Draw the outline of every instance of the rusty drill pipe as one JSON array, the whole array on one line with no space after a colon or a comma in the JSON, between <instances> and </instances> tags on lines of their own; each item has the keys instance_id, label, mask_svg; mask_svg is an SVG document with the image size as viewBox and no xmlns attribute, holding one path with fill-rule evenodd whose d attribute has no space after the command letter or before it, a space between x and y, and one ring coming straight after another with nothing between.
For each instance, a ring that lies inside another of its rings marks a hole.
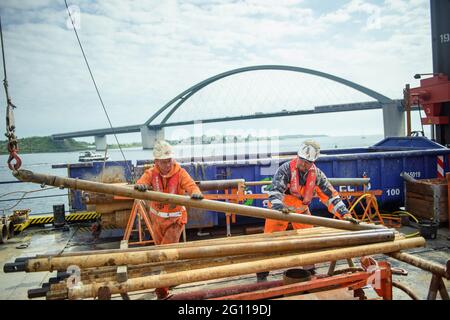
<instances>
[{"instance_id":1,"label":"rusty drill pipe","mask_svg":"<svg viewBox=\"0 0 450 320\"><path fill-rule=\"evenodd\" d=\"M108 253L129 252L154 250L158 250L163 248L188 247L210 245L216 245L220 243L236 243L252 241L268 241L269 238L283 239L289 237L319 237L325 235L339 235L347 234L348 231L321 227L315 228L284 231L271 233L265 233L250 235L245 235L222 238L200 240L178 243L151 246L137 247L122 249L110 249L94 250L78 252L54 253L42 254L38 254L34 256L16 258L15 263L24 262L30 259L51 257L52 256L59 256L63 257L83 255L92 255ZM381 229L377 230L370 230L352 231L353 234L371 233L375 231L383 231L387 229Z\"/></svg>"},{"instance_id":2,"label":"rusty drill pipe","mask_svg":"<svg viewBox=\"0 0 450 320\"><path fill-rule=\"evenodd\" d=\"M56 291L48 291L46 295L46 299L49 300L62 300L66 299L67 295L67 288L64 289Z\"/></svg>"},{"instance_id":3,"label":"rusty drill pipe","mask_svg":"<svg viewBox=\"0 0 450 320\"><path fill-rule=\"evenodd\" d=\"M424 270L445 278L450 280L450 260L447 261L446 266L415 256L407 253L398 252L395 252L388 254L391 257L409 264Z\"/></svg>"},{"instance_id":4,"label":"rusty drill pipe","mask_svg":"<svg viewBox=\"0 0 450 320\"><path fill-rule=\"evenodd\" d=\"M277 254L265 255L266 256L258 255L229 257L210 259L202 259L205 261L179 261L183 264L172 263L165 266L158 271L166 273L208 268L214 266L228 265L245 262L258 261L272 257L280 257L292 255L292 253L283 253L285 254L275 253ZM68 279L64 279L59 282L51 284L47 283L43 284L42 288L36 289L30 289L29 298L44 297L49 291L48 295L52 295L53 292L59 292L68 288L67 283ZM95 277L83 276L83 269L80 280L83 284L102 283L116 280L116 273L101 274ZM143 277L158 273L145 270L139 273L135 269L135 272L127 274L129 278ZM225 295L213 290L207 290L208 298ZM264 287L265 283L262 283L262 288ZM229 287L228 289L234 289L234 287ZM236 287L237 292L241 291ZM115 266L113 270L118 270ZM278 284L278 281L273 282ZM273 285L269 285L271 288ZM244 290L245 292L249 290Z\"/></svg>"},{"instance_id":5,"label":"rusty drill pipe","mask_svg":"<svg viewBox=\"0 0 450 320\"><path fill-rule=\"evenodd\" d=\"M135 265L128 265L128 274L151 272L159 272L171 270L182 270L192 268L198 265L204 266L213 264L214 263L235 263L238 261L248 260L261 258L261 254L257 255L249 255L231 256L216 258L210 258L196 259L195 261L189 260L185 260L162 262L151 263ZM105 267L98 267L81 269L81 279L94 279L116 275L117 271L117 266L109 266ZM64 275L64 277L60 277L60 280L63 280L69 276ZM273 256L280 255L280 253L274 253ZM264 255L268 257L268 254Z\"/></svg>"},{"instance_id":6,"label":"rusty drill pipe","mask_svg":"<svg viewBox=\"0 0 450 320\"><path fill-rule=\"evenodd\" d=\"M262 255L257 255L239 256L218 258L197 260L181 261L162 264L159 267L145 268L128 272L128 278L133 278L168 273L178 272L190 270L201 269L218 266L222 266L244 262L257 261L274 257L279 257L293 255L292 251L284 253L277 253ZM83 275L83 271L80 280L85 284L96 282L97 283L101 283L111 281L115 281L118 277L116 272L98 274L94 276L90 275ZM51 287L51 290L59 290L65 288L56 286L57 287Z\"/></svg>"},{"instance_id":7,"label":"rusty drill pipe","mask_svg":"<svg viewBox=\"0 0 450 320\"><path fill-rule=\"evenodd\" d=\"M27 259L16 259L16 262L24 262L30 259L54 257L63 257L78 256L93 255L111 253L137 252L175 248L180 248L204 246L214 246L222 244L243 243L248 243L249 240L253 243L267 241L279 240L304 239L345 235L356 235L371 234L375 232L383 232L388 229L371 230L351 231L338 230L328 229L318 234L314 234L311 232L306 232L305 230L323 229L321 228L312 228L308 229L303 229L305 234L299 232L291 233L296 230L292 230L285 232L281 232L260 234L260 238L255 235L241 236L194 241L183 243L176 243L164 245L157 245L150 247L139 247L122 249L95 250L63 253L61 254L39 254L33 257L27 257ZM286 236L282 235L286 232Z\"/></svg>"},{"instance_id":8,"label":"rusty drill pipe","mask_svg":"<svg viewBox=\"0 0 450 320\"><path fill-rule=\"evenodd\" d=\"M13 175L19 180L26 182L31 182L53 186L69 188L75 190L82 190L115 195L138 199L147 200L202 209L226 213L230 212L241 215L259 218L280 220L347 230L360 230L385 228L385 226L365 224L356 224L346 221L309 215L295 214L289 213L285 214L275 210L248 206L205 199L201 200L196 200L186 196L150 191L141 192L130 188L96 182L36 173L28 170L13 171Z\"/></svg>"},{"instance_id":9,"label":"rusty drill pipe","mask_svg":"<svg viewBox=\"0 0 450 320\"><path fill-rule=\"evenodd\" d=\"M150 289L160 287L168 287L183 284L209 280L273 270L288 268L350 258L398 251L426 245L425 239L421 237L401 240L391 242L371 244L359 246L320 251L316 252L296 255L288 257L274 258L266 259L262 261L239 263L227 266L214 267L203 269L192 270L139 278L132 278L123 283L111 282L100 284L94 284L78 286L67 290L65 297L71 299L82 299L96 297L99 287L106 286L110 288L112 294L129 292Z\"/></svg>"},{"instance_id":10,"label":"rusty drill pipe","mask_svg":"<svg viewBox=\"0 0 450 320\"><path fill-rule=\"evenodd\" d=\"M214 180L196 181L197 186L199 187L201 191L222 190L228 189L231 188L238 188L239 184L243 185L246 181L243 179L231 179L227 180Z\"/></svg>"},{"instance_id":11,"label":"rusty drill pipe","mask_svg":"<svg viewBox=\"0 0 450 320\"><path fill-rule=\"evenodd\" d=\"M337 186L342 186L346 185L359 186L366 185L370 182L370 178L328 178L329 181L332 185ZM266 181L253 181L245 182L246 187L247 186L251 186L268 185L272 184L272 181L268 180L264 180Z\"/></svg>"},{"instance_id":12,"label":"rusty drill pipe","mask_svg":"<svg viewBox=\"0 0 450 320\"><path fill-rule=\"evenodd\" d=\"M141 276L145 274L155 273L170 272L195 269L218 265L261 259L262 255L247 255L243 256L236 256L216 258L211 258L191 260L185 260L170 262L146 264L144 265L128 266L128 277L134 277ZM117 274L117 267L107 267L107 269L98 271L89 271L89 269L82 269L80 277L83 282L87 281L91 282L93 281L98 282L105 278L115 278ZM277 253L272 256L281 256Z\"/></svg>"},{"instance_id":13,"label":"rusty drill pipe","mask_svg":"<svg viewBox=\"0 0 450 320\"><path fill-rule=\"evenodd\" d=\"M122 253L90 255L84 256L58 257L53 257L28 260L25 264L25 272L31 272L60 270L65 270L71 265L75 265L81 268L86 268L98 266L107 266L134 265L152 262L172 261L210 257L217 257L242 254L266 253L296 250L309 250L345 246L394 240L395 236L394 231L386 230L383 232L375 232L371 234L324 237L314 239L285 240L279 241L271 241L270 246L265 242L224 245L201 247L181 248Z\"/></svg>"},{"instance_id":14,"label":"rusty drill pipe","mask_svg":"<svg viewBox=\"0 0 450 320\"><path fill-rule=\"evenodd\" d=\"M211 180L195 181L199 188L203 191L218 190L222 190L232 188L237 188L241 185L249 186L268 185L272 184L272 181L251 181L247 182L243 179L229 179L227 180ZM346 185L359 186L366 185L370 182L370 178L328 178L330 183L335 186L341 186Z\"/></svg>"},{"instance_id":15,"label":"rusty drill pipe","mask_svg":"<svg viewBox=\"0 0 450 320\"><path fill-rule=\"evenodd\" d=\"M192 292L181 293L170 296L167 300L202 300L225 296L258 290L262 290L266 289L280 286L284 284L284 280L274 280L276 281L271 281L238 285L214 289L210 289L200 290Z\"/></svg>"}]
</instances>

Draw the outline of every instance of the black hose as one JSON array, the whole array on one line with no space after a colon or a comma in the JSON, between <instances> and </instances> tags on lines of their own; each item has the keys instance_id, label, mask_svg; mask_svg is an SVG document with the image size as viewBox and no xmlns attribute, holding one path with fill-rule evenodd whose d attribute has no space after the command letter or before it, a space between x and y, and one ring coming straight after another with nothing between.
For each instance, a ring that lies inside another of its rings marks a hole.
<instances>
[{"instance_id":1,"label":"black hose","mask_svg":"<svg viewBox=\"0 0 450 320\"><path fill-rule=\"evenodd\" d=\"M420 300L414 292L410 289L404 285L400 283L393 281L392 282L392 286L397 288L403 291L414 300Z\"/></svg>"}]
</instances>

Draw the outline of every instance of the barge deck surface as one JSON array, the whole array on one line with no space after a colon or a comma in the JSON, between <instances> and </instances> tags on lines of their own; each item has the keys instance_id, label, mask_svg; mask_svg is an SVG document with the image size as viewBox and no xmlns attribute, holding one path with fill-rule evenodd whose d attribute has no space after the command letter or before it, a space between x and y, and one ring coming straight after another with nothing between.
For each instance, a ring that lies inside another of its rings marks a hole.
<instances>
[{"instance_id":1,"label":"barge deck surface","mask_svg":"<svg viewBox=\"0 0 450 320\"><path fill-rule=\"evenodd\" d=\"M12 262L19 257L33 256L37 254L119 248L123 232L119 229L111 229L102 231L101 237L95 241L89 231L88 225L82 226L71 225L68 230L54 229L50 227L30 229L0 245L0 262L2 266L8 262ZM56 272L48 272L28 273L22 272L5 274L2 267L0 274L0 300L28 300L27 293L28 289L38 288L51 277L55 276ZM426 299L431 279L431 274L415 267L383 255L375 255L376 260L388 260L393 267L403 268L408 271L408 276L393 275L393 280L407 286L421 299ZM427 240L427 246L423 248L417 248L405 251L437 263L445 264L450 257L450 230L444 227L439 229L437 238L433 240ZM171 294L200 290L209 289L240 284L250 284L256 281L255 274L207 281L191 284L180 285L171 290ZM144 292L133 292L129 294L131 299L140 299L151 300L156 299L152 289ZM393 296L395 300L410 300L409 296L397 288L393 288ZM277 270L270 273L268 280L282 280L283 270ZM329 263L317 264L317 274L327 274ZM402 227L399 231L407 234L418 230L408 227ZM346 261L337 262L337 268L347 266ZM365 292L368 297L375 297L369 288ZM447 289L450 294L450 281L444 279ZM119 295L111 297L113 299L122 299ZM441 299L439 293L436 299ZM188 240L192 240L188 235ZM37 298L43 300L46 298Z\"/></svg>"}]
</instances>

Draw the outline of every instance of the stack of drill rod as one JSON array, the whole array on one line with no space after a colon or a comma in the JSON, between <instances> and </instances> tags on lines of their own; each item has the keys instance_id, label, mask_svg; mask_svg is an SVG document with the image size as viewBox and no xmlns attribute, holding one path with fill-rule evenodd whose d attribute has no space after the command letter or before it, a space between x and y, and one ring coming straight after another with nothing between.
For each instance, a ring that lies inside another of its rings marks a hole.
<instances>
[{"instance_id":1,"label":"stack of drill rod","mask_svg":"<svg viewBox=\"0 0 450 320\"><path fill-rule=\"evenodd\" d=\"M250 235L140 248L119 249L82 252L74 252L58 255L52 255L21 258L15 262L4 266L4 272L23 271L27 272L58 271L58 275L42 288L29 290L30 297L45 296L49 299L83 299L97 297L100 288L107 288L111 294L122 294L137 291L147 290L158 287L166 287L249 274L265 271L282 269L369 255L394 252L414 247L423 246L425 242L423 238L404 239L401 235L390 229L347 231L321 227L306 229L264 234ZM127 274L125 279L119 279L117 271L119 266L127 266ZM80 269L78 276L66 272L74 266Z\"/></svg>"},{"instance_id":2,"label":"stack of drill rod","mask_svg":"<svg viewBox=\"0 0 450 320\"><path fill-rule=\"evenodd\" d=\"M230 277L332 261L381 253L390 253L414 247L423 246L425 242L424 238L403 239L396 237L395 232L382 226L365 224L354 224L350 222L314 216L291 213L285 214L275 210L209 200L194 200L187 196L150 191L140 192L129 188L82 180L35 173L27 170L13 171L14 176L22 181L114 195L131 198L177 205L225 213L231 212L240 215L308 224L321 227L292 232L246 236L135 249L128 249L83 253L73 253L56 256L42 256L21 260L4 266L4 272L67 271L68 267L75 266L81 270L81 280L71 277L72 283L48 288L46 295L48 299L80 299L96 297L100 291L112 294L124 294L130 292ZM131 271L126 277L114 278L113 266L122 274L125 267Z\"/></svg>"}]
</instances>

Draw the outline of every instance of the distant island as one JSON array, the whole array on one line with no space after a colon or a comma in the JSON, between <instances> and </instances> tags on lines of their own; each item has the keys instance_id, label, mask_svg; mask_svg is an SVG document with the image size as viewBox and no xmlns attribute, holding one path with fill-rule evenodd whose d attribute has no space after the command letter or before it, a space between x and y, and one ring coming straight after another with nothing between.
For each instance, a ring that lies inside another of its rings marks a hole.
<instances>
[{"instance_id":1,"label":"distant island","mask_svg":"<svg viewBox=\"0 0 450 320\"><path fill-rule=\"evenodd\" d=\"M218 143L241 142L245 142L263 140L268 140L276 138L280 140L297 138L302 139L308 138L327 137L327 135L305 135L298 134L294 135L275 136L263 137L249 135L247 136L234 136L230 135L226 136L219 135L213 136L208 136L204 135L200 137L189 137L184 139L176 140L169 140L167 141L173 145L180 144L191 144L196 143L207 144Z\"/></svg>"},{"instance_id":2,"label":"distant island","mask_svg":"<svg viewBox=\"0 0 450 320\"><path fill-rule=\"evenodd\" d=\"M62 152L80 151L94 148L94 145L86 142L81 142L74 139L54 140L48 136L43 137L30 137L18 139L19 153L23 154L30 153ZM0 154L8 154L7 146L7 142L7 140L0 141Z\"/></svg>"},{"instance_id":3,"label":"distant island","mask_svg":"<svg viewBox=\"0 0 450 320\"><path fill-rule=\"evenodd\" d=\"M36 136L32 137L22 138L18 140L19 149L19 153L23 154L32 153L68 152L91 150L95 150L95 144L82 141L76 141L75 139L55 140L48 136L40 137ZM185 144L202 143L200 144L247 142L249 141L266 140L273 138L277 138L281 140L287 139L298 138L327 137L324 135L288 135L276 137L257 137L249 135L244 137L242 136L219 136L208 136L204 135L200 137L189 137L184 139L174 140L168 140L169 143L173 145ZM142 147L141 142L135 142L131 143L124 143L120 145L123 148ZM2 140L0 143L0 154L8 154L6 140ZM108 149L118 149L118 144L108 144Z\"/></svg>"}]
</instances>

